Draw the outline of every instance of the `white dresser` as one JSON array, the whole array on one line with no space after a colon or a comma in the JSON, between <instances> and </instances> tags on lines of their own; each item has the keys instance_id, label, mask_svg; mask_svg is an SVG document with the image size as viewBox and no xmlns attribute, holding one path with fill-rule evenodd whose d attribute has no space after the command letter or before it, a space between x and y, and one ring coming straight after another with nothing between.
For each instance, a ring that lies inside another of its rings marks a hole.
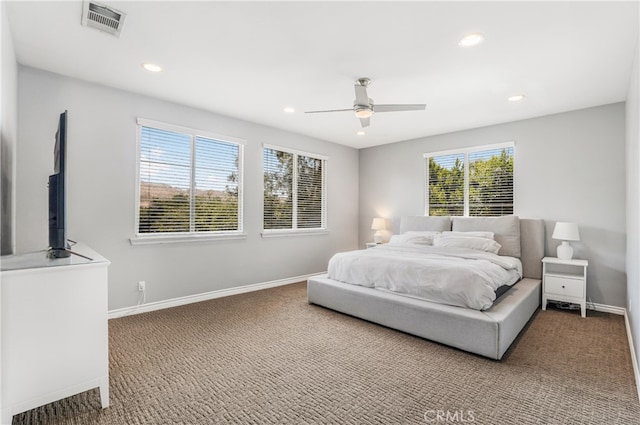
<instances>
[{"instance_id":1,"label":"white dresser","mask_svg":"<svg viewBox=\"0 0 640 425\"><path fill-rule=\"evenodd\" d=\"M2 424L11 424L13 415L99 386L102 408L109 406L108 360L108 271L109 261L83 244L75 244L72 250L92 259L91 260L75 255L62 259L48 259L45 251L0 257L1 273L0 290L1 304L1 389L0 420Z\"/></svg>"}]
</instances>

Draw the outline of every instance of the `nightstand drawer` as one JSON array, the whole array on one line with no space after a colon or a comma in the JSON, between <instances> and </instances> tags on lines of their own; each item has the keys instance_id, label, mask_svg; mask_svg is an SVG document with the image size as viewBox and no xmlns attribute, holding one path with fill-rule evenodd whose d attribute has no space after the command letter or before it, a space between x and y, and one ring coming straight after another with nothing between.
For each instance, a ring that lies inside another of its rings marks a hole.
<instances>
[{"instance_id":1,"label":"nightstand drawer","mask_svg":"<svg viewBox=\"0 0 640 425\"><path fill-rule=\"evenodd\" d=\"M581 279L575 279L552 276L545 276L545 292L551 294L565 295L566 296L582 298L584 297L584 281Z\"/></svg>"}]
</instances>

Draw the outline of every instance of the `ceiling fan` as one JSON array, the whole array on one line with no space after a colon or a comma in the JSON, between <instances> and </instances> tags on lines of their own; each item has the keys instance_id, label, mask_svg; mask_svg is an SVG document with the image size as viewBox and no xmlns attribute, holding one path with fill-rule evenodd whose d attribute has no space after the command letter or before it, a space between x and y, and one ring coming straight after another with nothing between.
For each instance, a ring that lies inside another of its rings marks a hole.
<instances>
[{"instance_id":1,"label":"ceiling fan","mask_svg":"<svg viewBox=\"0 0 640 425\"><path fill-rule=\"evenodd\" d=\"M374 113L383 112L425 110L426 104L386 104L376 105L371 98L368 97L366 89L371 82L369 78L364 77L356 80L355 85L355 93L356 97L352 108L348 109L325 110L319 111L307 111L304 113L318 113L333 112L352 111L360 120L362 128L368 127L370 123L370 118Z\"/></svg>"}]
</instances>

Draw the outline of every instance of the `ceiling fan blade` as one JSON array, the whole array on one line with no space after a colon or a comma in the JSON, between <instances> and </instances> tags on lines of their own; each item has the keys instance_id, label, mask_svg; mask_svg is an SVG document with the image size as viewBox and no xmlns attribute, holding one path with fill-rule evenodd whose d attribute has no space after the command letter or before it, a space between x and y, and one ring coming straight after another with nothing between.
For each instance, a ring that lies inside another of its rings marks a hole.
<instances>
[{"instance_id":1,"label":"ceiling fan blade","mask_svg":"<svg viewBox=\"0 0 640 425\"><path fill-rule=\"evenodd\" d=\"M370 124L370 117L366 117L368 118L359 118L361 123L361 127L364 128L369 126Z\"/></svg>"},{"instance_id":2,"label":"ceiling fan blade","mask_svg":"<svg viewBox=\"0 0 640 425\"><path fill-rule=\"evenodd\" d=\"M366 86L365 86L357 84L355 86L355 93L356 97L355 99L355 103L359 105L369 105L369 100L366 89Z\"/></svg>"},{"instance_id":3,"label":"ceiling fan blade","mask_svg":"<svg viewBox=\"0 0 640 425\"><path fill-rule=\"evenodd\" d=\"M425 104L389 104L377 105L376 103L373 107L374 112L385 112L402 111L425 110L426 106Z\"/></svg>"},{"instance_id":4,"label":"ceiling fan blade","mask_svg":"<svg viewBox=\"0 0 640 425\"><path fill-rule=\"evenodd\" d=\"M353 112L353 108L349 108L351 109L345 109L327 110L309 111L305 111L305 113L318 113L335 112L339 112L348 111Z\"/></svg>"}]
</instances>

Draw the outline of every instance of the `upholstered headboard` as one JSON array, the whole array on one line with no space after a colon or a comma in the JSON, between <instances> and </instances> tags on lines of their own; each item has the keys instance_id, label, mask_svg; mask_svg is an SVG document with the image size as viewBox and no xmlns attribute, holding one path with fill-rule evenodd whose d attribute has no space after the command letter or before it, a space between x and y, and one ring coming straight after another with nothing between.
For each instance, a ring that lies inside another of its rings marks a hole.
<instances>
[{"instance_id":1,"label":"upholstered headboard","mask_svg":"<svg viewBox=\"0 0 640 425\"><path fill-rule=\"evenodd\" d=\"M544 256L545 238L545 230L544 221L540 219L526 219L515 216L493 217L437 217L413 216L411 217L402 217L400 224L400 234L410 230L427 231L443 231L447 230L466 231L477 231L481 230L494 232L496 241L503 246L498 254L519 257L522 263L524 277L540 279L542 275L542 269L541 260Z\"/></svg>"},{"instance_id":2,"label":"upholstered headboard","mask_svg":"<svg viewBox=\"0 0 640 425\"><path fill-rule=\"evenodd\" d=\"M542 265L541 261L544 256L545 242L545 229L544 220L540 219L528 219L520 218L520 225L521 249L521 260L523 267L523 276L529 278L538 279L542 279Z\"/></svg>"},{"instance_id":3,"label":"upholstered headboard","mask_svg":"<svg viewBox=\"0 0 640 425\"><path fill-rule=\"evenodd\" d=\"M432 231L439 232L451 230L451 216L402 216L400 222L400 234L410 231Z\"/></svg>"}]
</instances>

